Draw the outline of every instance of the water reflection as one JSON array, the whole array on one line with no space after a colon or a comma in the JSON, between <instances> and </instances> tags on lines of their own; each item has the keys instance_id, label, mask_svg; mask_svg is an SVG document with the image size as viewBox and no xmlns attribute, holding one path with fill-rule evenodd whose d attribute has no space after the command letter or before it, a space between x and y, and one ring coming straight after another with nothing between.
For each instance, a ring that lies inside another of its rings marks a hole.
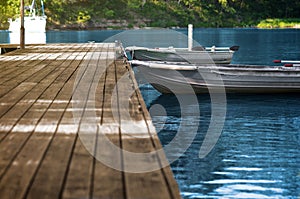
<instances>
[{"instance_id":1,"label":"water reflection","mask_svg":"<svg viewBox=\"0 0 300 199\"><path fill-rule=\"evenodd\" d=\"M205 159L198 159L198 153L209 124L211 115L211 110L209 96L202 95L198 97L201 113L200 117L189 117L192 123L200 122L199 128L195 140L186 152L176 161L171 165L176 179L179 184L183 198L297 198L300 193L300 178L299 174L300 156L299 148L300 144L300 99L298 95L228 95L228 110L225 125L221 136L217 144L213 150ZM167 115L162 118L160 115L152 115L153 121L160 131L159 136L163 145L167 145L175 136L181 120L185 119L180 114L180 108L176 102L176 97L171 95L161 95L152 100L148 105L149 110L153 106L158 104L164 108ZM141 91L146 95L150 95L152 91L149 89ZM190 111L192 114L194 105L191 104ZM186 135L189 136L188 129Z\"/></svg>"},{"instance_id":2,"label":"water reflection","mask_svg":"<svg viewBox=\"0 0 300 199\"><path fill-rule=\"evenodd\" d=\"M31 33L31 32L29 33L25 33L25 44L45 44L46 42L46 33L44 32L37 32ZM14 44L20 44L20 33L16 33L10 32L9 35L9 43Z\"/></svg>"}]
</instances>

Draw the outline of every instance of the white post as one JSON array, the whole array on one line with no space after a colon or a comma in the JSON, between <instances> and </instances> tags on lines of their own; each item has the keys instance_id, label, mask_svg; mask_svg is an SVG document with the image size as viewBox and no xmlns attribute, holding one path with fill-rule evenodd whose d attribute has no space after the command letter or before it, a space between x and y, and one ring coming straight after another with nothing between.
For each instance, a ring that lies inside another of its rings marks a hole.
<instances>
[{"instance_id":1,"label":"white post","mask_svg":"<svg viewBox=\"0 0 300 199\"><path fill-rule=\"evenodd\" d=\"M21 0L20 5L21 20L20 35L20 48L23 49L25 48L25 35L24 20L24 0Z\"/></svg>"},{"instance_id":2,"label":"white post","mask_svg":"<svg viewBox=\"0 0 300 199\"><path fill-rule=\"evenodd\" d=\"M192 51L193 43L193 26L194 25L190 24L188 26L188 50L191 51Z\"/></svg>"}]
</instances>

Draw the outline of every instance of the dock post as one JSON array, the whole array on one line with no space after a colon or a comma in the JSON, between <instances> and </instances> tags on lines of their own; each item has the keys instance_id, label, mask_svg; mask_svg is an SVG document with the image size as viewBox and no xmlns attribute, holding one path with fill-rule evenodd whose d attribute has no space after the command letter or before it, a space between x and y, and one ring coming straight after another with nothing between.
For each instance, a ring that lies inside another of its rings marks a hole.
<instances>
[{"instance_id":1,"label":"dock post","mask_svg":"<svg viewBox=\"0 0 300 199\"><path fill-rule=\"evenodd\" d=\"M188 26L188 50L191 51L192 51L193 43L193 26L194 25L190 24Z\"/></svg>"},{"instance_id":2,"label":"dock post","mask_svg":"<svg viewBox=\"0 0 300 199\"><path fill-rule=\"evenodd\" d=\"M24 20L24 0L21 0L20 9L21 16L21 20L20 35L20 48L23 49L25 48L25 35Z\"/></svg>"}]
</instances>

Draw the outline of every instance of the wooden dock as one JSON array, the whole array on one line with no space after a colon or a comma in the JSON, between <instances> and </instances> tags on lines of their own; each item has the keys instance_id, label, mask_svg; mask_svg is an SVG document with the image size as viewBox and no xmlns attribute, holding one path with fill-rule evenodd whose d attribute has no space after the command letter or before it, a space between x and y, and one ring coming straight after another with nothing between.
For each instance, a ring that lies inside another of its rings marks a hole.
<instances>
[{"instance_id":1,"label":"wooden dock","mask_svg":"<svg viewBox=\"0 0 300 199\"><path fill-rule=\"evenodd\" d=\"M93 198L97 199L108 198L132 198L137 199L156 198L168 199L181 198L178 187L163 152L155 153L162 148L139 90L134 76L130 67L120 55L121 47L114 43L86 43L82 44L53 44L28 46L23 50L16 50L0 56L0 199L37 198L74 198L78 199Z\"/></svg>"}]
</instances>

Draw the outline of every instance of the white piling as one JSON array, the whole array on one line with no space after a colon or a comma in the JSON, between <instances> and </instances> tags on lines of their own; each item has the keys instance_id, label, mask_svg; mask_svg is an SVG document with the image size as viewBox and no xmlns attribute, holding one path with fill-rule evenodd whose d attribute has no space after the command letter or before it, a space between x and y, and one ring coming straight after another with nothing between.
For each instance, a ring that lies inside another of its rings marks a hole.
<instances>
[{"instance_id":1,"label":"white piling","mask_svg":"<svg viewBox=\"0 0 300 199\"><path fill-rule=\"evenodd\" d=\"M188 50L191 51L192 51L193 43L193 26L194 25L190 24L188 26Z\"/></svg>"}]
</instances>

